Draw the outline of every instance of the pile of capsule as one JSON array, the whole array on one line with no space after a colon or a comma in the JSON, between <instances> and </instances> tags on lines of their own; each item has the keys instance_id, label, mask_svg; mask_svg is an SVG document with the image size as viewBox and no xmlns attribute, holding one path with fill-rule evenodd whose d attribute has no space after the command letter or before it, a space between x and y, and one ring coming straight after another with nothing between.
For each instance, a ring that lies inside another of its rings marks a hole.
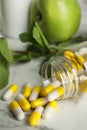
<instances>
[{"instance_id":1,"label":"pile of capsule","mask_svg":"<svg viewBox=\"0 0 87 130\"><path fill-rule=\"evenodd\" d=\"M50 90L51 92L56 86L57 88L57 82L59 81L56 81L51 84L45 87L36 86L32 88L30 84L28 83L24 86L22 92L17 94L16 93L15 100L11 101L10 106L9 104L10 108L10 109L18 120L23 120L25 117L25 112L30 111L28 110L33 109L33 113L32 111L30 115L29 113L28 122L28 124L32 126L33 126L37 125L41 117L45 119L48 119L52 114L57 107L57 101L54 99L56 99L62 95L63 93L63 89L61 87L56 89L55 94L57 95L53 98L48 98L50 97L46 94L48 94ZM11 99L12 96L17 92L18 88L19 87L15 84L12 84L12 85L8 87L7 91L5 92L3 96L3 100L6 101L10 99Z\"/></svg>"},{"instance_id":2,"label":"pile of capsule","mask_svg":"<svg viewBox=\"0 0 87 130\"><path fill-rule=\"evenodd\" d=\"M32 84L27 83L24 87L21 93L18 93L16 97L15 96L15 100L10 103L10 108L13 113L18 120L23 120L25 116L25 112L30 111L28 110L33 109L33 113L32 111L28 118L28 124L32 126L33 126L37 125L41 117L45 119L49 118L53 112L57 107L57 99L61 98L64 94L64 88L65 87L61 86L61 82L58 79L52 82L53 83L48 84L45 86L44 87L36 86L32 88L31 85ZM83 53L85 53L87 54L87 49L83 48L78 52L73 53L72 51L65 51L64 53L64 57L66 57L72 64L73 68L75 68L77 72L77 75L85 70L87 73L87 62L85 61ZM19 87L15 84L12 84L8 89L3 96L3 100L9 100L13 95L13 94L17 92L18 88ZM83 74L83 75L80 76L80 80L83 81L85 79L87 86L87 76ZM84 84L80 85L83 86L83 85ZM85 49L86 51L84 51Z\"/></svg>"}]
</instances>

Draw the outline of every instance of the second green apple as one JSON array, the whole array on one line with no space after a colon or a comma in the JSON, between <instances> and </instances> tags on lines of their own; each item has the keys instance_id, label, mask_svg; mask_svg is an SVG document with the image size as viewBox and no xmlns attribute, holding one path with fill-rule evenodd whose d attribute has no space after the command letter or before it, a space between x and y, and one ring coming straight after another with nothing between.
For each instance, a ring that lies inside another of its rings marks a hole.
<instances>
[{"instance_id":1,"label":"second green apple","mask_svg":"<svg viewBox=\"0 0 87 130\"><path fill-rule=\"evenodd\" d=\"M29 26L32 21L37 21L45 36L48 40L48 41L53 42L61 42L66 40L72 37L78 29L79 25L80 25L81 15L81 10L78 2L76 1L78 0L31 0L31 4L29 18Z\"/></svg>"}]
</instances>

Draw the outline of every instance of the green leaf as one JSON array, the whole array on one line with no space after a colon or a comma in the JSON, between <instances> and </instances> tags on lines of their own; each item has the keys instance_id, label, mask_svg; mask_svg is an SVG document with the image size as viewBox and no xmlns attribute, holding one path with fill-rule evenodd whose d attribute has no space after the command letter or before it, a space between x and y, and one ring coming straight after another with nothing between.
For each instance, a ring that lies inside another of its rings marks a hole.
<instances>
[{"instance_id":1,"label":"green leaf","mask_svg":"<svg viewBox=\"0 0 87 130\"><path fill-rule=\"evenodd\" d=\"M29 33L27 32L25 32L21 34L20 33L19 37L22 42L28 42L30 40Z\"/></svg>"},{"instance_id":2,"label":"green leaf","mask_svg":"<svg viewBox=\"0 0 87 130\"><path fill-rule=\"evenodd\" d=\"M32 53L40 54L40 55L44 53L44 48L40 46L37 45L36 47L36 44L31 44L33 45L29 45L27 51L34 52Z\"/></svg>"},{"instance_id":3,"label":"green leaf","mask_svg":"<svg viewBox=\"0 0 87 130\"><path fill-rule=\"evenodd\" d=\"M34 34L34 38L37 40L35 41L38 41L38 37L41 38L39 42L42 41L43 41L43 46L44 44L46 48L47 47L50 51L51 50L50 45L44 35L37 22L35 22L35 27L37 28L36 32L37 30L36 34L38 31L38 35L41 35L37 37L36 35L36 38ZM34 29L33 31L35 31ZM41 44L42 44L42 43L41 42Z\"/></svg>"},{"instance_id":4,"label":"green leaf","mask_svg":"<svg viewBox=\"0 0 87 130\"><path fill-rule=\"evenodd\" d=\"M4 38L0 38L0 54L5 58L8 63L12 63L13 62L13 58L12 53L9 48L8 45L7 40Z\"/></svg>"},{"instance_id":5,"label":"green leaf","mask_svg":"<svg viewBox=\"0 0 87 130\"><path fill-rule=\"evenodd\" d=\"M22 54L20 55L14 55L14 62L25 62L30 61L32 57L31 54Z\"/></svg>"},{"instance_id":6,"label":"green leaf","mask_svg":"<svg viewBox=\"0 0 87 130\"><path fill-rule=\"evenodd\" d=\"M3 56L0 55L0 89L4 88L8 83L9 75L9 64L8 63Z\"/></svg>"},{"instance_id":7,"label":"green leaf","mask_svg":"<svg viewBox=\"0 0 87 130\"><path fill-rule=\"evenodd\" d=\"M41 37L40 32L39 32L37 27L34 27L33 30L33 38L35 38L35 39L40 46L44 47L44 45Z\"/></svg>"},{"instance_id":8,"label":"green leaf","mask_svg":"<svg viewBox=\"0 0 87 130\"><path fill-rule=\"evenodd\" d=\"M34 22L32 22L29 27L29 28L28 32L24 32L19 35L20 40L23 42L33 42L34 44L34 39L32 35L32 31L34 26Z\"/></svg>"}]
</instances>

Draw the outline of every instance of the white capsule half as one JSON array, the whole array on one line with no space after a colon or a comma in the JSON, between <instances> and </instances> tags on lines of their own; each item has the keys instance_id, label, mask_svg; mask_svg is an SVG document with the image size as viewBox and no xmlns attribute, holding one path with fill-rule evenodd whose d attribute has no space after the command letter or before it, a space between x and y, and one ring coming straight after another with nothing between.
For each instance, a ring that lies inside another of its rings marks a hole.
<instances>
[{"instance_id":1,"label":"white capsule half","mask_svg":"<svg viewBox=\"0 0 87 130\"><path fill-rule=\"evenodd\" d=\"M25 115L20 106L17 102L18 101L12 101L10 104L10 108L13 113L18 120L23 120L25 117Z\"/></svg>"},{"instance_id":2,"label":"white capsule half","mask_svg":"<svg viewBox=\"0 0 87 130\"><path fill-rule=\"evenodd\" d=\"M48 103L42 113L42 118L46 119L50 118L54 111L57 107L57 101L54 100L54 101Z\"/></svg>"},{"instance_id":3,"label":"white capsule half","mask_svg":"<svg viewBox=\"0 0 87 130\"><path fill-rule=\"evenodd\" d=\"M64 87L58 87L58 88L50 93L46 96L47 100L50 102L56 99L61 97L64 93Z\"/></svg>"},{"instance_id":4,"label":"white capsule half","mask_svg":"<svg viewBox=\"0 0 87 130\"><path fill-rule=\"evenodd\" d=\"M87 54L87 48L83 47L79 50L79 54L83 56L83 55Z\"/></svg>"},{"instance_id":5,"label":"white capsule half","mask_svg":"<svg viewBox=\"0 0 87 130\"><path fill-rule=\"evenodd\" d=\"M29 98L29 101L32 101L38 98L40 91L40 86L35 86L32 91Z\"/></svg>"},{"instance_id":6,"label":"white capsule half","mask_svg":"<svg viewBox=\"0 0 87 130\"><path fill-rule=\"evenodd\" d=\"M42 106L38 106L31 114L28 119L28 124L32 126L33 126L37 125L41 117L42 111L43 111L43 107Z\"/></svg>"},{"instance_id":7,"label":"white capsule half","mask_svg":"<svg viewBox=\"0 0 87 130\"><path fill-rule=\"evenodd\" d=\"M12 84L8 89L3 96L3 100L7 101L8 100L15 94L13 93L16 93L18 89L18 86L16 84Z\"/></svg>"},{"instance_id":8,"label":"white capsule half","mask_svg":"<svg viewBox=\"0 0 87 130\"><path fill-rule=\"evenodd\" d=\"M48 101L52 101L58 98L58 93L55 89L55 91L53 91L46 96L48 97L46 97Z\"/></svg>"}]
</instances>

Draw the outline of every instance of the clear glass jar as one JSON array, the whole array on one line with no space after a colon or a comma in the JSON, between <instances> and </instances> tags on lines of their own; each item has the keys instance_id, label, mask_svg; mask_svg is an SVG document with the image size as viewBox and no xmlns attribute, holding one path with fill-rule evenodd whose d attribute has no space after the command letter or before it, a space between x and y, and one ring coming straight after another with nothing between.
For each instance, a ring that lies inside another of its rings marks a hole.
<instances>
[{"instance_id":1,"label":"clear glass jar","mask_svg":"<svg viewBox=\"0 0 87 130\"><path fill-rule=\"evenodd\" d=\"M41 74L43 81L44 86L48 86L46 85L53 83L55 81L59 81L60 83L60 85L58 87L62 86L64 89L64 93L61 98L64 99L73 97L77 95L80 90L81 90L84 83L82 82L87 81L87 74L86 75L87 69L87 49L86 47L82 47L82 45L77 48L73 48L72 50L70 49L65 50L52 57L49 61L44 63L41 69ZM65 52L67 52L67 51L71 52L74 56L74 58L71 54L71 57L67 56L65 56ZM87 46L87 42L85 42L86 45L84 46ZM87 87L85 90L87 91ZM86 82L85 86L87 83L87 82ZM82 91L84 91L83 89Z\"/></svg>"}]
</instances>

